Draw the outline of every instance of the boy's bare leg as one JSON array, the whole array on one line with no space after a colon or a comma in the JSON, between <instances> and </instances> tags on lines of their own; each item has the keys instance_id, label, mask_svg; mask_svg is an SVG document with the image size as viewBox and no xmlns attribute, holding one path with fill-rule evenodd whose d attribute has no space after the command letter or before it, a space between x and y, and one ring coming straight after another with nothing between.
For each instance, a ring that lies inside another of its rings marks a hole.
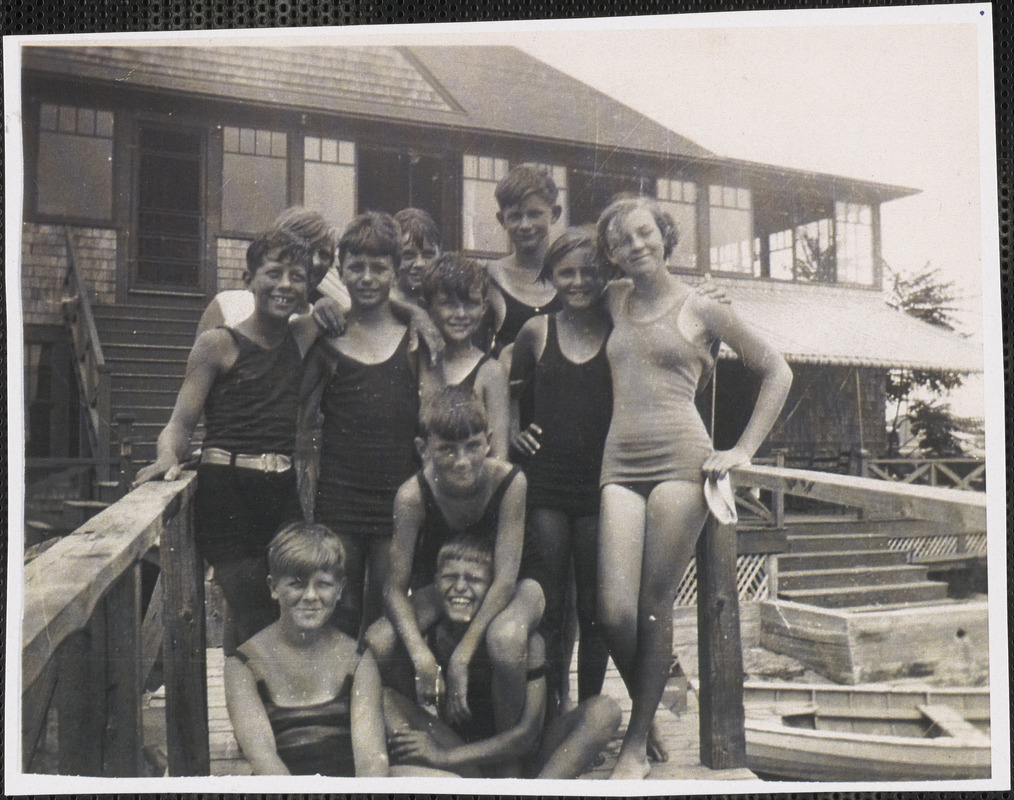
<instances>
[{"instance_id":1,"label":"boy's bare leg","mask_svg":"<svg viewBox=\"0 0 1014 800\"><path fill-rule=\"evenodd\" d=\"M363 593L361 630L364 631L384 614L383 592L388 581L390 570L389 558L390 536L379 536L371 538L365 546L367 562Z\"/></svg>"},{"instance_id":2,"label":"boy's bare leg","mask_svg":"<svg viewBox=\"0 0 1014 800\"><path fill-rule=\"evenodd\" d=\"M578 777L589 769L612 737L620 723L620 709L615 701L603 695L597 695L582 702L573 710L552 721L544 730L539 778L565 779Z\"/></svg>"},{"instance_id":3,"label":"boy's bare leg","mask_svg":"<svg viewBox=\"0 0 1014 800\"><path fill-rule=\"evenodd\" d=\"M486 633L486 644L493 670L492 683L493 702L496 730L505 731L514 726L521 716L526 698L526 677L528 658L528 642L530 634L535 630L543 613L545 602L541 588L535 580L525 579L520 582L510 603L492 621ZM521 776L521 767L517 760L502 762L500 772L505 777Z\"/></svg>"},{"instance_id":4,"label":"boy's bare leg","mask_svg":"<svg viewBox=\"0 0 1014 800\"><path fill-rule=\"evenodd\" d=\"M426 712L419 706L397 691L387 688L384 692L384 704L385 730L388 737L395 733L410 730L427 733L440 748L448 749L462 745L463 741L451 728L438 718ZM464 768L459 774L463 777L484 777L478 768ZM398 774L406 774L405 770L427 768L402 765ZM415 772L410 774L420 775L425 773Z\"/></svg>"}]
</instances>

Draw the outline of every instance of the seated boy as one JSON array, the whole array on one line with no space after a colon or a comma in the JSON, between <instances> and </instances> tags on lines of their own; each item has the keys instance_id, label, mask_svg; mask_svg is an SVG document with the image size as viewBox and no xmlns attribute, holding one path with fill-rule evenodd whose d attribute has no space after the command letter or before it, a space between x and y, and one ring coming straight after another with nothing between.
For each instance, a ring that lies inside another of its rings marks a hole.
<instances>
[{"instance_id":1,"label":"seated boy","mask_svg":"<svg viewBox=\"0 0 1014 800\"><path fill-rule=\"evenodd\" d=\"M528 640L525 683L521 699L521 715L511 727L498 731L490 720L492 664L481 655L472 660L469 670L468 702L473 716L463 721L451 718L438 698L437 717L394 689L384 690L385 723L392 762L414 764L472 776L501 777L509 773L510 764L522 760L526 777L573 779L587 770L618 728L620 711L614 700L599 694L580 703L578 707L545 723L546 691L544 644L539 633L531 632ZM437 586L441 616L425 631L425 640L441 666L446 667L453 652L481 606L489 588L493 571L490 551L475 541L459 539L442 546L437 557Z\"/></svg>"},{"instance_id":2,"label":"seated boy","mask_svg":"<svg viewBox=\"0 0 1014 800\"><path fill-rule=\"evenodd\" d=\"M293 466L303 357L320 331L312 315L289 321L295 312L305 304L311 257L304 240L278 228L258 236L249 247L244 281L253 298L253 313L233 327L216 327L199 335L190 354L185 375L170 421L158 437L156 462L138 472L136 485L162 476L171 481L178 476L196 424L204 412L206 427L194 506L195 535L200 555L211 564L229 607L225 645L228 652L271 622L276 615L266 582L266 547L277 529L285 523L302 518Z\"/></svg>"},{"instance_id":3,"label":"seated boy","mask_svg":"<svg viewBox=\"0 0 1014 800\"><path fill-rule=\"evenodd\" d=\"M396 290L401 300L419 305L422 294L423 275L441 252L441 238L439 230L431 215L422 209L410 207L401 210L393 216L402 231L402 255Z\"/></svg>"},{"instance_id":4,"label":"seated boy","mask_svg":"<svg viewBox=\"0 0 1014 800\"><path fill-rule=\"evenodd\" d=\"M483 402L491 436L491 453L493 457L506 460L508 452L509 405L507 375L500 364L476 345L475 338L487 308L486 296L489 280L485 269L480 263L459 253L449 252L441 255L427 268L423 275L421 299L433 322L443 337L445 346L441 370L421 364L420 391L424 397L448 385L473 390Z\"/></svg>"},{"instance_id":5,"label":"seated boy","mask_svg":"<svg viewBox=\"0 0 1014 800\"><path fill-rule=\"evenodd\" d=\"M448 541L464 538L479 541L493 553L493 580L451 653L446 665L447 719L462 724L474 714L467 703L470 664L484 650L491 662L492 707L496 730L505 731L516 725L523 707L529 636L541 618L545 600L538 582L525 578L515 587L521 562L525 504L525 479L517 467L489 457L489 433L483 404L474 393L450 386L425 400L416 445L425 466L399 488L394 504L394 532L390 550L390 572L385 597L389 620L379 620L366 636L389 683L408 695L412 692L412 670L419 699L425 702L436 698L440 667L422 634L440 615L441 603L434 583L438 551ZM400 641L409 657L388 663Z\"/></svg>"}]
</instances>

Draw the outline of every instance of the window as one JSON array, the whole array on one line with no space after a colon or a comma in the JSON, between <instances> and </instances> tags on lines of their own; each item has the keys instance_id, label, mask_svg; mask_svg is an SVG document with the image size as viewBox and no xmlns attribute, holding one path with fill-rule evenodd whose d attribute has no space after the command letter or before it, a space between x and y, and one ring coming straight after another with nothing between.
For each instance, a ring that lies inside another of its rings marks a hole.
<instances>
[{"instance_id":1,"label":"window","mask_svg":"<svg viewBox=\"0 0 1014 800\"><path fill-rule=\"evenodd\" d=\"M353 142L321 137L307 136L304 140L304 207L318 212L327 219L336 224L339 230L343 230L356 214L356 150Z\"/></svg>"},{"instance_id":2,"label":"window","mask_svg":"<svg viewBox=\"0 0 1014 800\"><path fill-rule=\"evenodd\" d=\"M137 248L137 282L144 285L162 285L198 287L200 283L203 247L204 206L202 200L202 134L196 131L143 125L138 131Z\"/></svg>"},{"instance_id":3,"label":"window","mask_svg":"<svg viewBox=\"0 0 1014 800\"><path fill-rule=\"evenodd\" d=\"M717 185L709 186L710 225L710 268L715 271L748 274L753 274L754 266L753 241L753 217L751 191L747 188Z\"/></svg>"},{"instance_id":4,"label":"window","mask_svg":"<svg viewBox=\"0 0 1014 800\"><path fill-rule=\"evenodd\" d=\"M361 146L356 151L358 205L360 212L368 210L381 211L393 215L406 207L417 207L429 213L440 229L442 221L443 164L440 158L405 150Z\"/></svg>"},{"instance_id":5,"label":"window","mask_svg":"<svg viewBox=\"0 0 1014 800\"><path fill-rule=\"evenodd\" d=\"M869 285L873 283L872 211L870 205L844 202L835 202L835 224L837 263L837 279L842 282Z\"/></svg>"},{"instance_id":6,"label":"window","mask_svg":"<svg viewBox=\"0 0 1014 800\"><path fill-rule=\"evenodd\" d=\"M659 204L672 215L676 223L678 234L678 245L668 260L671 267L694 269L697 263L696 252L697 243L696 230L696 209L697 187L691 182L663 178L657 180L656 193Z\"/></svg>"},{"instance_id":7,"label":"window","mask_svg":"<svg viewBox=\"0 0 1014 800\"><path fill-rule=\"evenodd\" d=\"M505 233L496 217L499 208L494 195L495 186L509 171L508 159L465 154L463 160L462 249L493 255L507 255L511 250Z\"/></svg>"},{"instance_id":8,"label":"window","mask_svg":"<svg viewBox=\"0 0 1014 800\"><path fill-rule=\"evenodd\" d=\"M287 137L285 133L251 128L225 127L223 131L223 151L222 228L228 232L252 234L265 228L287 205Z\"/></svg>"},{"instance_id":9,"label":"window","mask_svg":"<svg viewBox=\"0 0 1014 800\"><path fill-rule=\"evenodd\" d=\"M89 108L42 103L40 110L40 124L36 184L36 212L46 215L97 220L110 220L112 216L112 182L113 112Z\"/></svg>"},{"instance_id":10,"label":"window","mask_svg":"<svg viewBox=\"0 0 1014 800\"><path fill-rule=\"evenodd\" d=\"M620 195L651 195L655 180L634 174L611 173L573 169L571 173L571 182L569 188L571 225L595 224L603 210Z\"/></svg>"},{"instance_id":11,"label":"window","mask_svg":"<svg viewBox=\"0 0 1014 800\"><path fill-rule=\"evenodd\" d=\"M803 281L831 283L836 282L836 252L833 227L833 221L828 217L822 217L797 226L794 231L795 242L794 255L794 268L793 279Z\"/></svg>"}]
</instances>

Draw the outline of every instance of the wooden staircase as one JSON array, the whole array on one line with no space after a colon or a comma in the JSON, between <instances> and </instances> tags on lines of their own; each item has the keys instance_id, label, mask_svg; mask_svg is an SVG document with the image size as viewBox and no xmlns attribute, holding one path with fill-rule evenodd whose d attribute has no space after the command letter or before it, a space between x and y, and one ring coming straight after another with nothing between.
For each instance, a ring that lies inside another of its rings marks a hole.
<instances>
[{"instance_id":1,"label":"wooden staircase","mask_svg":"<svg viewBox=\"0 0 1014 800\"><path fill-rule=\"evenodd\" d=\"M119 414L129 413L135 416L132 437L134 463L140 466L155 460L155 444L158 434L168 421L185 372L186 363L203 307L171 307L136 304L115 306L95 306L93 310L96 325L110 375L111 415L114 421ZM118 444L113 442L114 458Z\"/></svg>"},{"instance_id":2,"label":"wooden staircase","mask_svg":"<svg viewBox=\"0 0 1014 800\"><path fill-rule=\"evenodd\" d=\"M911 563L907 551L890 549L888 541L899 536L892 527L907 524L894 522L866 523L844 523L831 528L802 526L787 534L787 551L778 557L777 595L779 599L826 608L860 608L894 606L946 599L948 583L928 580L926 566Z\"/></svg>"}]
</instances>

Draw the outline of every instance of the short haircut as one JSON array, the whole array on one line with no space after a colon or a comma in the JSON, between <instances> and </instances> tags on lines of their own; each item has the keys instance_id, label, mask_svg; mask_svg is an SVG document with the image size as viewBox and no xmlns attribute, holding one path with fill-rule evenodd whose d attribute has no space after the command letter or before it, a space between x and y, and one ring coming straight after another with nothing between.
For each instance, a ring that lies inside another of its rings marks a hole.
<instances>
[{"instance_id":1,"label":"short haircut","mask_svg":"<svg viewBox=\"0 0 1014 800\"><path fill-rule=\"evenodd\" d=\"M277 252L277 257L284 261L290 261L294 264L303 267L309 277L312 260L310 249L306 240L280 228L274 228L258 235L248 247L246 254L247 269L252 276L264 263L269 253Z\"/></svg>"},{"instance_id":2,"label":"short haircut","mask_svg":"<svg viewBox=\"0 0 1014 800\"><path fill-rule=\"evenodd\" d=\"M427 212L419 208L409 207L398 212L393 216L401 229L403 237L407 235L410 243L421 248L427 241L438 248L442 246L441 234L432 216Z\"/></svg>"},{"instance_id":3,"label":"short haircut","mask_svg":"<svg viewBox=\"0 0 1014 800\"><path fill-rule=\"evenodd\" d=\"M440 292L444 292L450 296L462 300L467 300L477 293L484 301L489 285L489 278L486 268L476 260L457 252L450 252L442 254L432 262L424 272L422 282L422 297L428 303Z\"/></svg>"},{"instance_id":4,"label":"short haircut","mask_svg":"<svg viewBox=\"0 0 1014 800\"><path fill-rule=\"evenodd\" d=\"M558 195L558 189L548 169L540 164L524 163L513 168L496 186L494 194L501 211L509 207L519 205L529 196L534 194L542 198L550 205L555 205Z\"/></svg>"},{"instance_id":5,"label":"short haircut","mask_svg":"<svg viewBox=\"0 0 1014 800\"><path fill-rule=\"evenodd\" d=\"M445 563L451 560L463 560L470 561L486 568L492 578L493 562L493 553L490 547L475 539L464 537L459 537L444 544L438 552L436 560L436 573L438 577Z\"/></svg>"},{"instance_id":6,"label":"short haircut","mask_svg":"<svg viewBox=\"0 0 1014 800\"><path fill-rule=\"evenodd\" d=\"M420 417L420 436L425 438L433 434L451 441L462 441L478 433L487 433L488 423L484 404L477 394L470 388L458 386L448 386L427 398L422 407Z\"/></svg>"},{"instance_id":7,"label":"short haircut","mask_svg":"<svg viewBox=\"0 0 1014 800\"><path fill-rule=\"evenodd\" d=\"M320 213L297 206L292 206L283 211L275 220L272 227L285 230L305 240L311 253L321 250L326 251L330 256L330 262L334 261L337 238L335 228ZM314 270L311 259L309 287L314 288L323 280L326 270L318 275Z\"/></svg>"},{"instance_id":8,"label":"short haircut","mask_svg":"<svg viewBox=\"0 0 1014 800\"><path fill-rule=\"evenodd\" d=\"M341 581L345 578L346 553L342 542L332 530L323 524L300 521L283 526L269 543L267 554L269 574L276 578L283 576L292 576L306 579L318 571L328 572Z\"/></svg>"},{"instance_id":9,"label":"short haircut","mask_svg":"<svg viewBox=\"0 0 1014 800\"><path fill-rule=\"evenodd\" d=\"M580 250L586 250L590 252L589 259L598 262L601 268L605 268L606 264L599 259L596 244L596 233L595 226L591 224L568 228L553 241L547 251L542 268L537 279L547 283L551 281L554 268L560 261L573 252Z\"/></svg>"},{"instance_id":10,"label":"short haircut","mask_svg":"<svg viewBox=\"0 0 1014 800\"><path fill-rule=\"evenodd\" d=\"M340 264L344 264L349 254L359 255L388 256L392 259L392 265L395 270L400 269L402 245L400 228L392 216L384 212L368 211L354 218L346 229L339 242L338 252Z\"/></svg>"},{"instance_id":11,"label":"short haircut","mask_svg":"<svg viewBox=\"0 0 1014 800\"><path fill-rule=\"evenodd\" d=\"M600 257L611 263L608 236L611 227L636 210L644 209L651 213L662 236L664 244L664 258L669 258L679 241L678 229L671 215L653 198L642 196L635 197L622 197L614 201L602 212L597 223L597 240Z\"/></svg>"}]
</instances>

